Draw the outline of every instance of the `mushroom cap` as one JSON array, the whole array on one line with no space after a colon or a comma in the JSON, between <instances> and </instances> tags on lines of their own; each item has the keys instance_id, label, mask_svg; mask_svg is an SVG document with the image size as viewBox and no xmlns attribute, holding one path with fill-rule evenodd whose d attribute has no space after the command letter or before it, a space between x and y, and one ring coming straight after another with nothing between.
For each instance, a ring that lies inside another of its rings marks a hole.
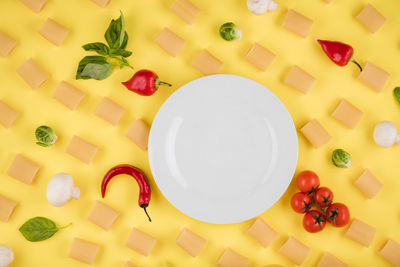
<instances>
[{"instance_id":1,"label":"mushroom cap","mask_svg":"<svg viewBox=\"0 0 400 267\"><path fill-rule=\"evenodd\" d=\"M68 174L64 173L61 173L54 175L49 182L47 186L47 191L46 193L47 199L52 205L57 206L62 206L66 204L71 198L73 191L74 186L73 182L73 178Z\"/></svg>"},{"instance_id":2,"label":"mushroom cap","mask_svg":"<svg viewBox=\"0 0 400 267\"><path fill-rule=\"evenodd\" d=\"M261 15L265 13L266 12L268 8L269 0L247 0L247 6L249 10L253 13L257 15Z\"/></svg>"},{"instance_id":3,"label":"mushroom cap","mask_svg":"<svg viewBox=\"0 0 400 267\"><path fill-rule=\"evenodd\" d=\"M10 247L4 245L0 245L0 267L5 267L9 266L13 261L14 259L14 254L11 248L8 248Z\"/></svg>"},{"instance_id":4,"label":"mushroom cap","mask_svg":"<svg viewBox=\"0 0 400 267\"><path fill-rule=\"evenodd\" d=\"M376 144L382 147L392 147L397 137L397 129L395 125L392 122L388 121L382 121L375 126L374 133L374 140Z\"/></svg>"}]
</instances>

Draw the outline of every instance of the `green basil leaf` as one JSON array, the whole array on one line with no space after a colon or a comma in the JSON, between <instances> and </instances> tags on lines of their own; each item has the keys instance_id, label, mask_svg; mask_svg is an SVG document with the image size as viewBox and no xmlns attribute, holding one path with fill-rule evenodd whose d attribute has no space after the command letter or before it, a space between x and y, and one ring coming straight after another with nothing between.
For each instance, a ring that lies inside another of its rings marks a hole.
<instances>
[{"instance_id":1,"label":"green basil leaf","mask_svg":"<svg viewBox=\"0 0 400 267\"><path fill-rule=\"evenodd\" d=\"M400 87L396 87L393 91L393 94L397 102L400 104Z\"/></svg>"},{"instance_id":2,"label":"green basil leaf","mask_svg":"<svg viewBox=\"0 0 400 267\"><path fill-rule=\"evenodd\" d=\"M93 43L89 43L82 46L82 48L86 51L94 51L101 55L108 55L109 53L109 48L104 44L100 42L97 42Z\"/></svg>"},{"instance_id":3,"label":"green basil leaf","mask_svg":"<svg viewBox=\"0 0 400 267\"><path fill-rule=\"evenodd\" d=\"M85 69L86 65L90 63L97 64L106 64L107 62L107 61L106 57L100 56L86 56L79 62L78 69L76 75L76 79L91 79L91 77L89 76L82 75L82 71Z\"/></svg>"},{"instance_id":4,"label":"green basil leaf","mask_svg":"<svg viewBox=\"0 0 400 267\"><path fill-rule=\"evenodd\" d=\"M122 13L122 11L120 11L120 18L119 18L121 21L121 32L119 38L119 47L122 47L123 42L125 38L125 32L126 34L125 27L125 22L124 17Z\"/></svg>"},{"instance_id":5,"label":"green basil leaf","mask_svg":"<svg viewBox=\"0 0 400 267\"><path fill-rule=\"evenodd\" d=\"M128 35L126 31L125 30L124 38L122 43L120 47L121 49L125 49L127 45L128 39Z\"/></svg>"},{"instance_id":6,"label":"green basil leaf","mask_svg":"<svg viewBox=\"0 0 400 267\"><path fill-rule=\"evenodd\" d=\"M120 17L116 20L112 19L108 28L104 36L110 48L112 48L116 49L120 48L124 49L126 46L128 39L127 32L126 34L125 27L125 22L123 14L122 15L122 11Z\"/></svg>"},{"instance_id":7,"label":"green basil leaf","mask_svg":"<svg viewBox=\"0 0 400 267\"><path fill-rule=\"evenodd\" d=\"M35 242L42 241L47 239L53 236L59 229L55 224L54 222L49 219L42 217L37 217L30 219L22 225L19 229L19 230L22 234L28 241Z\"/></svg>"},{"instance_id":8,"label":"green basil leaf","mask_svg":"<svg viewBox=\"0 0 400 267\"><path fill-rule=\"evenodd\" d=\"M83 70L81 74L82 76L89 77L96 80L102 80L106 78L110 75L112 71L113 65L108 63L99 63L101 64L95 63L88 63Z\"/></svg>"},{"instance_id":9,"label":"green basil leaf","mask_svg":"<svg viewBox=\"0 0 400 267\"><path fill-rule=\"evenodd\" d=\"M132 55L132 52L130 51L128 51L124 49L111 49L110 52L110 56L117 56L128 57Z\"/></svg>"}]
</instances>

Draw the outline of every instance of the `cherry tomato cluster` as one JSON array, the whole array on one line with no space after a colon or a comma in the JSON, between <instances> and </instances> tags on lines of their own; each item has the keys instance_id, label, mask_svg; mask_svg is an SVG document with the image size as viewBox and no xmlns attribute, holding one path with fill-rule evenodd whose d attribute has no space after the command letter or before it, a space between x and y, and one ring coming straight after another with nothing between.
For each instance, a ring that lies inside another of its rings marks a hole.
<instances>
[{"instance_id":1,"label":"cherry tomato cluster","mask_svg":"<svg viewBox=\"0 0 400 267\"><path fill-rule=\"evenodd\" d=\"M301 192L294 194L291 200L291 205L294 211L298 213L305 213L303 220L303 226L305 230L311 233L321 232L325 227L327 221L336 227L341 227L347 224L350 218L350 214L347 206L341 203L333 203L333 193L328 187L320 187L320 181L318 175L312 171L307 170L300 173L297 178L297 186Z\"/></svg>"}]
</instances>

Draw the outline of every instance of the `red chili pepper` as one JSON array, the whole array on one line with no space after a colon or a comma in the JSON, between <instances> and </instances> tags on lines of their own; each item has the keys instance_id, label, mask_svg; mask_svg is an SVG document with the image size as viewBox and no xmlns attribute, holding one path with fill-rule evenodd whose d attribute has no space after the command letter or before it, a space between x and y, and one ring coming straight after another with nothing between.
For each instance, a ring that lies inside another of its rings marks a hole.
<instances>
[{"instance_id":1,"label":"red chili pepper","mask_svg":"<svg viewBox=\"0 0 400 267\"><path fill-rule=\"evenodd\" d=\"M141 95L145 96L149 96L154 94L157 90L160 85L164 85L171 86L171 84L164 82L160 81L156 73L153 72L149 70L140 70L134 74L131 79L127 81L121 83L129 90Z\"/></svg>"},{"instance_id":2,"label":"red chili pepper","mask_svg":"<svg viewBox=\"0 0 400 267\"><path fill-rule=\"evenodd\" d=\"M324 40L317 40L320 45L329 58L336 64L340 66L343 66L347 65L349 61L353 62L355 64L359 67L360 71L362 71L362 68L359 63L355 61L352 57L354 52L353 48L349 45L339 42L330 41Z\"/></svg>"},{"instance_id":3,"label":"red chili pepper","mask_svg":"<svg viewBox=\"0 0 400 267\"><path fill-rule=\"evenodd\" d=\"M151 219L147 212L146 208L148 207L150 200L151 193L150 186L146 177L144 173L139 169L133 166L126 164L122 164L124 165L119 165L114 167L107 172L102 180L101 189L102 196L104 199L105 195L107 186L111 179L117 175L122 174L126 174L131 176L137 181L140 190L139 194L139 198L138 202L140 207L143 208L151 223Z\"/></svg>"}]
</instances>

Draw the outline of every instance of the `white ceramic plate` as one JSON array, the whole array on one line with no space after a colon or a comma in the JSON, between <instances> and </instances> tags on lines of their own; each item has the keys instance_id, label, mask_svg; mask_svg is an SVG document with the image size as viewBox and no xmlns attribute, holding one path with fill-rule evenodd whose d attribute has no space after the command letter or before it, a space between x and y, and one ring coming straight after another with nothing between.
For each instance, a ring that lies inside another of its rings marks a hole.
<instances>
[{"instance_id":1,"label":"white ceramic plate","mask_svg":"<svg viewBox=\"0 0 400 267\"><path fill-rule=\"evenodd\" d=\"M264 212L276 202L286 190L293 176L297 162L298 148L296 129L286 108L273 93L263 86L249 79L233 75L212 75L195 80L181 87L167 99L158 112L152 124L149 140L149 158L152 174L162 194L179 210L189 216L201 221L219 224L237 223L254 217Z\"/></svg>"}]
</instances>

